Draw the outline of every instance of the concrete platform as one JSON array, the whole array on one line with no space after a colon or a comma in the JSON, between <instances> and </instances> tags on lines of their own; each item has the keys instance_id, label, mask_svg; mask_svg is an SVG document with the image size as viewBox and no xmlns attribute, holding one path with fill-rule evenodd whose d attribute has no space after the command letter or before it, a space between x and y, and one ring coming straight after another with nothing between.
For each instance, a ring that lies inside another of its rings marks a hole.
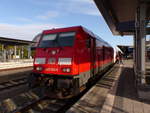
<instances>
[{"instance_id":1,"label":"concrete platform","mask_svg":"<svg viewBox=\"0 0 150 113\"><path fill-rule=\"evenodd\" d=\"M124 65L120 65L116 64L106 75L93 87L74 105L66 112L69 113L150 113L150 101L146 100L143 100L138 97L138 94L135 86L134 85L134 81L133 62L130 60L126 61L124 61Z\"/></svg>"},{"instance_id":2,"label":"concrete platform","mask_svg":"<svg viewBox=\"0 0 150 113\"><path fill-rule=\"evenodd\" d=\"M7 62L0 62L0 70L9 69L17 68L26 67L33 66L33 59L28 59L30 60L27 59L25 60L18 60Z\"/></svg>"}]
</instances>

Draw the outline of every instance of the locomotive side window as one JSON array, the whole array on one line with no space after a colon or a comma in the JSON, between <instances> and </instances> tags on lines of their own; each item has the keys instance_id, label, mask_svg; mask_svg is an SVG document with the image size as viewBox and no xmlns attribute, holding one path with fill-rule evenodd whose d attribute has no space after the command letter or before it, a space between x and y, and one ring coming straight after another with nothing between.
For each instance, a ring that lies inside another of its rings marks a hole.
<instances>
[{"instance_id":1,"label":"locomotive side window","mask_svg":"<svg viewBox=\"0 0 150 113\"><path fill-rule=\"evenodd\" d=\"M39 47L43 48L48 47L62 47L69 46L73 46L75 36L75 32L64 32L66 33L51 34L47 34L43 35L42 39L39 45Z\"/></svg>"},{"instance_id":2,"label":"locomotive side window","mask_svg":"<svg viewBox=\"0 0 150 113\"><path fill-rule=\"evenodd\" d=\"M87 39L86 42L86 47L89 48L91 47L91 43L90 39Z\"/></svg>"}]
</instances>

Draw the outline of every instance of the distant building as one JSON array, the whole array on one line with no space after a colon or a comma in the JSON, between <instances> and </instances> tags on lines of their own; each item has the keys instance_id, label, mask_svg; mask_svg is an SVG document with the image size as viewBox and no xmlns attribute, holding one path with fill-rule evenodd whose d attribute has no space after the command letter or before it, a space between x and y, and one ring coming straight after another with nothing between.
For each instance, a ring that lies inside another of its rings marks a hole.
<instances>
[{"instance_id":1,"label":"distant building","mask_svg":"<svg viewBox=\"0 0 150 113\"><path fill-rule=\"evenodd\" d=\"M35 42L31 41L24 40L14 39L10 38L0 37L0 61L7 61L17 59L24 59L31 58L31 45Z\"/></svg>"},{"instance_id":2,"label":"distant building","mask_svg":"<svg viewBox=\"0 0 150 113\"><path fill-rule=\"evenodd\" d=\"M129 58L133 58L133 53L134 49L133 46L121 45L117 45L123 52L125 57ZM146 61L150 61L150 41L146 41L146 46L145 51L146 49L146 56L145 54L146 58Z\"/></svg>"},{"instance_id":3,"label":"distant building","mask_svg":"<svg viewBox=\"0 0 150 113\"><path fill-rule=\"evenodd\" d=\"M133 46L123 45L117 45L117 47L121 49L123 53L123 56L126 58L133 58Z\"/></svg>"}]
</instances>

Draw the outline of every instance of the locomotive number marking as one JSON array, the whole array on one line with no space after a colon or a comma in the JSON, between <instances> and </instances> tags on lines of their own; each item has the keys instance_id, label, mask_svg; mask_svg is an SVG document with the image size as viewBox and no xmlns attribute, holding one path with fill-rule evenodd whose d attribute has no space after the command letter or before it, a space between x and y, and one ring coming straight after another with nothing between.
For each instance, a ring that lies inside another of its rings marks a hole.
<instances>
[{"instance_id":1,"label":"locomotive number marking","mask_svg":"<svg viewBox=\"0 0 150 113\"><path fill-rule=\"evenodd\" d=\"M46 71L58 71L58 69L56 68L47 68Z\"/></svg>"}]
</instances>

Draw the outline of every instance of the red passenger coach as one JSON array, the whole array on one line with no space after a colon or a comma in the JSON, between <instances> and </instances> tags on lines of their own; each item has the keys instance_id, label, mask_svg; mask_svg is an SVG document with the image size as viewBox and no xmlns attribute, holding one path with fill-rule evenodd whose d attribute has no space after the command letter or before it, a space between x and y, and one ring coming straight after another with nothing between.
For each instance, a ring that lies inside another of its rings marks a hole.
<instances>
[{"instance_id":1,"label":"red passenger coach","mask_svg":"<svg viewBox=\"0 0 150 113\"><path fill-rule=\"evenodd\" d=\"M86 85L88 81L96 76L101 72L105 70L112 64L113 64L113 48L106 42L88 30L80 26L75 26L77 27L72 27L55 29L47 30L43 31L42 35L37 48L36 47L36 51L34 61L34 67L32 75L29 80L31 80L29 82L30 86L34 86L35 84L42 83L44 82L45 86L48 86L51 91L51 92L55 90L70 92L68 93L71 94L75 95L80 92L81 87Z\"/></svg>"}]
</instances>

